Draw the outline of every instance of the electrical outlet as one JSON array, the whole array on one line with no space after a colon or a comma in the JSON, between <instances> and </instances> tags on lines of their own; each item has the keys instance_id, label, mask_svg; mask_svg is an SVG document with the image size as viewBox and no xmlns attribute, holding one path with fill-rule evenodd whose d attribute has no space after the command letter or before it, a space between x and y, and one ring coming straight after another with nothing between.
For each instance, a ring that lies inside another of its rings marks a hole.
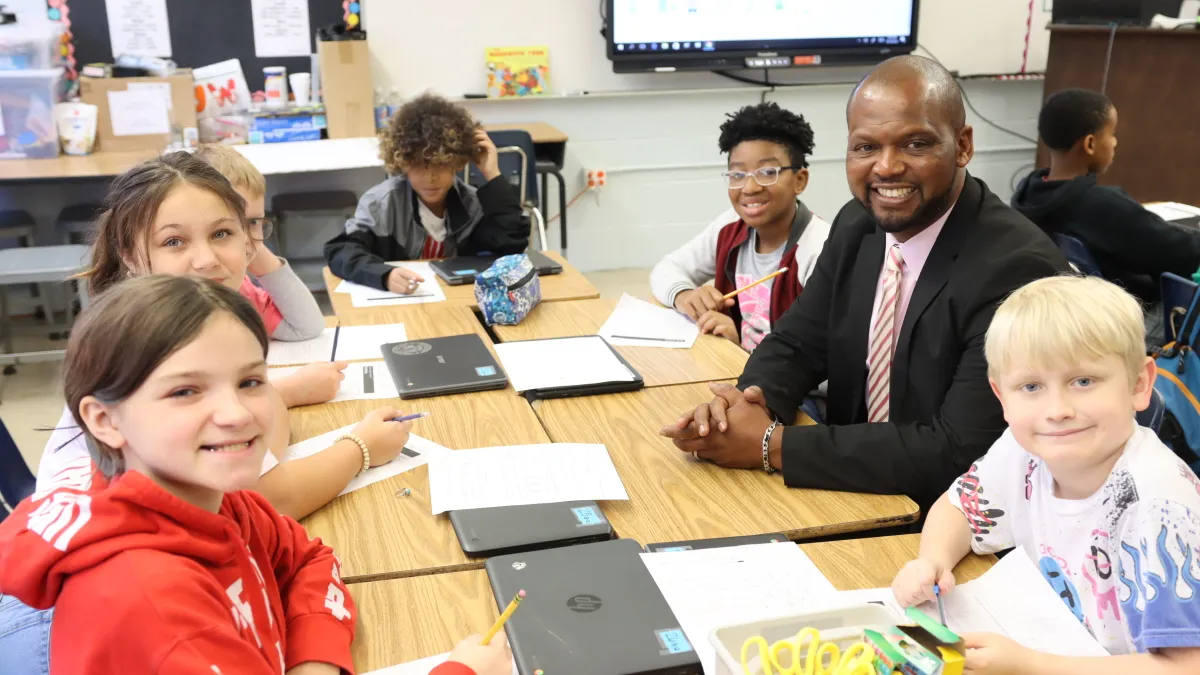
<instances>
[{"instance_id":1,"label":"electrical outlet","mask_svg":"<svg viewBox=\"0 0 1200 675\"><path fill-rule=\"evenodd\" d=\"M586 171L586 182L588 190L598 190L606 185L607 175L606 171L602 169L590 169Z\"/></svg>"}]
</instances>

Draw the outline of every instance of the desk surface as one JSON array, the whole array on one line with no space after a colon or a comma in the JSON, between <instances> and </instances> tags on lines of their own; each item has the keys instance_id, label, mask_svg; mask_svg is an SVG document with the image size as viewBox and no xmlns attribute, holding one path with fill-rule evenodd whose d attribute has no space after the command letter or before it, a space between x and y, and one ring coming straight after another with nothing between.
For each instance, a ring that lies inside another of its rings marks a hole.
<instances>
[{"instance_id":1,"label":"desk surface","mask_svg":"<svg viewBox=\"0 0 1200 675\"><path fill-rule=\"evenodd\" d=\"M782 532L795 539L882 528L916 521L920 510L908 497L787 488L778 474L770 476L760 471L727 470L695 459L658 434L658 430L684 411L713 397L705 384L650 388L632 393L540 401L533 407L552 441L606 444L631 500L605 502L602 507L619 535L649 543Z\"/></svg>"},{"instance_id":2,"label":"desk surface","mask_svg":"<svg viewBox=\"0 0 1200 675\"><path fill-rule=\"evenodd\" d=\"M688 350L622 346L614 347L643 377L648 387L705 382L737 378L742 372L749 355L730 341L710 335L701 335L692 348ZM595 334L611 314L618 301L613 299L596 299L568 302L544 303L533 310L527 318L516 326L493 326L496 336L503 342Z\"/></svg>"},{"instance_id":3,"label":"desk surface","mask_svg":"<svg viewBox=\"0 0 1200 675\"><path fill-rule=\"evenodd\" d=\"M353 648L354 663L360 673L447 652L467 634L487 632L498 613L485 570L475 570L448 574L356 584L349 588L359 611L358 632ZM900 567L918 555L919 535L900 536L824 543L805 544L800 546L839 590L887 587ZM976 578L996 562L994 556L969 556L953 570L960 583Z\"/></svg>"},{"instance_id":4,"label":"desk surface","mask_svg":"<svg viewBox=\"0 0 1200 675\"><path fill-rule=\"evenodd\" d=\"M534 144L564 143L568 142L568 135L551 125L543 122L528 122L524 123L492 124L484 125L485 130L490 131L521 130L528 131Z\"/></svg>"},{"instance_id":5,"label":"desk surface","mask_svg":"<svg viewBox=\"0 0 1200 675\"><path fill-rule=\"evenodd\" d=\"M108 177L119 175L141 162L154 157L159 153L153 150L117 152L99 152L85 156L76 156L62 155L56 158L44 159L10 159L0 160L0 180L36 180Z\"/></svg>"},{"instance_id":6,"label":"desk surface","mask_svg":"<svg viewBox=\"0 0 1200 675\"><path fill-rule=\"evenodd\" d=\"M369 316L385 308L398 309L406 309L414 307L475 306L474 285L468 284L449 286L440 279L437 280L447 297L446 302L418 305L398 306L394 305L377 308L355 308L349 294L332 292L341 281L327 267L323 270L326 287L335 313L339 318L351 318ZM599 298L599 291L584 275L575 268L558 252L548 251L543 253L563 265L563 270L560 274L541 277L542 296L543 302Z\"/></svg>"}]
</instances>

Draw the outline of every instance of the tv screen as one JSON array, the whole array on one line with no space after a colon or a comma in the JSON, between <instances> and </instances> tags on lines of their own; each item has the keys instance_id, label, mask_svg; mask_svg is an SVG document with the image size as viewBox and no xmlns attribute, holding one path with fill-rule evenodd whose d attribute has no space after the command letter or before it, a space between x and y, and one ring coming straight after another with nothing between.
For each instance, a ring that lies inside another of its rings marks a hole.
<instances>
[{"instance_id":1,"label":"tv screen","mask_svg":"<svg viewBox=\"0 0 1200 675\"><path fill-rule=\"evenodd\" d=\"M915 50L918 0L606 0L608 13L608 54L617 72L692 70L713 70L831 64L870 63Z\"/></svg>"}]
</instances>

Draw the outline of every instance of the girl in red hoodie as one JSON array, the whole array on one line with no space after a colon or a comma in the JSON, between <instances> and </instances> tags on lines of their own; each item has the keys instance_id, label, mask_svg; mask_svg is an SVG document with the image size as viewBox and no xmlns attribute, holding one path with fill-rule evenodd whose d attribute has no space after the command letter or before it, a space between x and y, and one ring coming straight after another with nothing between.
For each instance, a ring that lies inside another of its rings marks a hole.
<instances>
[{"instance_id":1,"label":"girl in red hoodie","mask_svg":"<svg viewBox=\"0 0 1200 675\"><path fill-rule=\"evenodd\" d=\"M119 283L87 310L71 334L64 365L64 389L70 412L87 434L97 471L84 470L23 501L0 526L0 591L36 608L55 607L49 662L50 675L85 673L163 673L329 675L353 671L350 648L354 633L354 604L339 576L339 564L332 551L253 492L275 409L266 383L267 333L254 308L234 291L213 282L184 277L151 276ZM512 657L503 639L483 648L475 635L461 643L448 662L434 669L436 675L507 675Z\"/></svg>"}]
</instances>

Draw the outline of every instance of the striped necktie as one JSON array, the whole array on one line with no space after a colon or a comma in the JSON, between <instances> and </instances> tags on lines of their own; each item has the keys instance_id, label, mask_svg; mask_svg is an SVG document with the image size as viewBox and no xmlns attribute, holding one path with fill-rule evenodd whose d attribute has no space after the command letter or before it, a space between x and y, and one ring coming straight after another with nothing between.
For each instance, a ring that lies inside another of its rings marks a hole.
<instances>
[{"instance_id":1,"label":"striped necktie","mask_svg":"<svg viewBox=\"0 0 1200 675\"><path fill-rule=\"evenodd\" d=\"M895 341L895 317L899 301L903 259L898 245L894 245L888 249L881 299L876 321L872 329L869 349L867 398L869 422L888 422L890 414L890 392L892 361Z\"/></svg>"}]
</instances>

